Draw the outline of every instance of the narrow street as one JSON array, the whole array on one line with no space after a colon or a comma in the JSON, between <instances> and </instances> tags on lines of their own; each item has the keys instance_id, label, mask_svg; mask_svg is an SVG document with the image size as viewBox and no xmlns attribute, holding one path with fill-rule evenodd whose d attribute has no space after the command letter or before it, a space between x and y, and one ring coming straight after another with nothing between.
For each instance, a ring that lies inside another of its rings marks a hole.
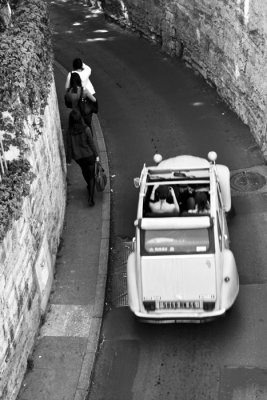
<instances>
[{"instance_id":1,"label":"narrow street","mask_svg":"<svg viewBox=\"0 0 267 400\"><path fill-rule=\"evenodd\" d=\"M130 33L106 21L103 14L89 9L79 2L55 0L51 2L51 19L54 31L54 45L55 59L69 71L74 57L81 57L92 69L92 79L100 106L99 117L109 155L112 195L111 213L110 276L107 292L107 305L104 317L98 355L88 400L230 400L262 400L267 398L267 340L266 336L267 270L266 259L267 219L266 186L253 185L254 180L267 175L267 170L262 156L248 129L217 95L215 89L208 86L201 77L178 60L169 59L155 46L139 38L137 34ZM208 324L162 325L146 325L136 322L127 306L127 294L125 284L125 265L131 239L134 234L133 224L136 214L137 192L133 185L133 178L139 175L144 163L151 164L154 152L159 152L165 158L181 154L189 154L205 157L210 150L218 152L218 162L228 166L232 174L232 191L233 211L229 219L231 246L236 258L241 283L239 297L233 309L223 318ZM244 171L252 177L250 185L242 186L240 177Z\"/></svg>"}]
</instances>

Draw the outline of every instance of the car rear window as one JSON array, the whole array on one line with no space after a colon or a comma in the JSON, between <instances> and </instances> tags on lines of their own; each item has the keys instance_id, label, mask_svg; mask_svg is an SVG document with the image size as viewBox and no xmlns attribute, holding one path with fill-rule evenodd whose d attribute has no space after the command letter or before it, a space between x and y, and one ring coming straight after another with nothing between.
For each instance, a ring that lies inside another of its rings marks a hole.
<instances>
[{"instance_id":1,"label":"car rear window","mask_svg":"<svg viewBox=\"0 0 267 400\"><path fill-rule=\"evenodd\" d=\"M156 230L143 230L141 234L141 243L142 253L146 255L165 254L191 254L208 253L213 252L212 228L200 228L198 229L188 229Z\"/></svg>"}]
</instances>

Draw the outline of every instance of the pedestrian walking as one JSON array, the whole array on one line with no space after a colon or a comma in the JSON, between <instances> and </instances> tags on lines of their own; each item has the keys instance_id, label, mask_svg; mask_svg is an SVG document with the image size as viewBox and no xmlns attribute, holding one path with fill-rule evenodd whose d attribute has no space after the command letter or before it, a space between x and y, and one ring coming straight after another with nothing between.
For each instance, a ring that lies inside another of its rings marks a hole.
<instances>
[{"instance_id":1,"label":"pedestrian walking","mask_svg":"<svg viewBox=\"0 0 267 400\"><path fill-rule=\"evenodd\" d=\"M92 71L90 67L84 63L83 62L80 58L75 58L73 61L73 68L72 72L77 72L80 76L83 88L88 90L92 95L95 95L95 90L90 80L91 73ZM66 91L69 88L70 84L71 72L69 72L66 80L65 87Z\"/></svg>"},{"instance_id":2,"label":"pedestrian walking","mask_svg":"<svg viewBox=\"0 0 267 400\"><path fill-rule=\"evenodd\" d=\"M69 124L67 132L67 163L70 164L72 159L74 159L80 167L84 178L87 184L89 206L94 206L95 176L95 162L100 160L99 159L91 131L87 125L84 122L80 112L76 107L70 112L69 119Z\"/></svg>"},{"instance_id":3,"label":"pedestrian walking","mask_svg":"<svg viewBox=\"0 0 267 400\"><path fill-rule=\"evenodd\" d=\"M96 99L87 89L82 87L81 79L79 74L75 72L72 72L70 78L69 87L66 92L65 97L65 103L68 107L73 109L77 107L80 111L85 122L90 128L93 134L91 123L92 121L92 116L94 108L94 104L96 104Z\"/></svg>"},{"instance_id":4,"label":"pedestrian walking","mask_svg":"<svg viewBox=\"0 0 267 400\"><path fill-rule=\"evenodd\" d=\"M79 101L81 97L90 99L92 102L96 102L96 98L90 93L88 89L82 87L82 84L81 79L79 74L75 72L71 73L70 78L69 87L66 92L68 94L68 98L71 103L71 108L75 108L79 107Z\"/></svg>"}]
</instances>

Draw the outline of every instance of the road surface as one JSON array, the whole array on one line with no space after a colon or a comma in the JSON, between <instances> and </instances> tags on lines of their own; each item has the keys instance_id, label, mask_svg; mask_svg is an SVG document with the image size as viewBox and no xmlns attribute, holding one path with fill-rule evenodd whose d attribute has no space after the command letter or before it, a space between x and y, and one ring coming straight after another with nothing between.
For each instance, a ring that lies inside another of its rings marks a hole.
<instances>
[{"instance_id":1,"label":"road surface","mask_svg":"<svg viewBox=\"0 0 267 400\"><path fill-rule=\"evenodd\" d=\"M161 53L158 47L139 38L138 34L130 33L106 21L102 13L87 8L79 2L54 0L51 4L51 17L54 28L54 47L56 60L69 70L74 57L81 57L93 70L92 77L100 107L99 117L105 137L109 158L112 181L112 234L110 256L110 276L107 293L107 303L96 366L88 400L262 400L267 398L267 317L266 313L267 293L267 265L266 260L267 218L266 185L259 187L257 179L266 176L266 167L260 151L248 129L217 95L215 89L208 86L202 78L184 65L181 60L173 60ZM159 152L165 158L181 154L190 154L205 157L210 150L218 152L218 162L229 166L232 174L233 192L233 210L229 222L231 242L238 266L241 284L239 297L231 313L223 318L209 324L149 325L137 323L128 308L125 274L125 266L131 238L134 234L133 223L136 211L137 192L133 185L133 178L140 174L143 163L151 164L154 152ZM242 180L244 170L250 179L246 186Z\"/></svg>"}]
</instances>

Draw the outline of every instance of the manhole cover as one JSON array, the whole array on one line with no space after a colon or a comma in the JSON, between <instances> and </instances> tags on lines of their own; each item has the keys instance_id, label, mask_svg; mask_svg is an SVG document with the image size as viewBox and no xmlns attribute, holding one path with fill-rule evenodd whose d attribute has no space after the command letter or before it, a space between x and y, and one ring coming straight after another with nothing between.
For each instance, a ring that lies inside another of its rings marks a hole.
<instances>
[{"instance_id":1,"label":"manhole cover","mask_svg":"<svg viewBox=\"0 0 267 400\"><path fill-rule=\"evenodd\" d=\"M230 180L232 188L238 191L244 191L242 192L251 191L255 191L261 189L266 184L266 180L265 177L260 174L256 172L252 172L244 171L236 174L232 176Z\"/></svg>"}]
</instances>

